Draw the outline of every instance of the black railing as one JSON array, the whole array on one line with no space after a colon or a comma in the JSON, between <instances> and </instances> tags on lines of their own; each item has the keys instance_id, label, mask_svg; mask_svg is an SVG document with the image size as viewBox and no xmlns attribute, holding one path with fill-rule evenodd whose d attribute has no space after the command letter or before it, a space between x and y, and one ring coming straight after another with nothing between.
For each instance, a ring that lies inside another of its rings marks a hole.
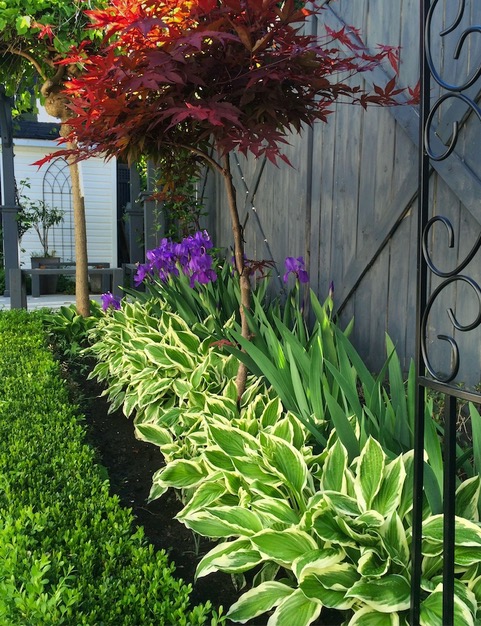
<instances>
[{"instance_id":1,"label":"black railing","mask_svg":"<svg viewBox=\"0 0 481 626\"><path fill-rule=\"evenodd\" d=\"M433 258L430 242L438 248L445 241L446 250L442 257L447 260L447 251L454 249L456 243L456 229L451 218L438 214L433 204L433 166L437 163L447 161L462 149L459 140L462 125L469 117L475 122L473 126L478 134L471 139L481 144L481 110L475 101L476 87L481 75L481 65L473 63L473 71L465 65L467 42L472 35L481 36L481 26L468 23L478 0L421 0L421 85L419 225L417 347L418 386L417 415L415 438L413 531L413 558L411 626L419 626L422 597L422 527L424 475L425 396L428 388L444 397L444 417L443 546L443 609L442 626L454 626L455 553L456 428L458 400L481 402L481 396L474 391L460 388L457 378L463 358L463 350L458 343L460 335L473 330L481 324L481 288L474 278L465 273L481 247L481 232L465 254L460 253L454 268L446 270L440 268ZM452 287L468 286L477 300L478 312L468 323L461 323L455 312L460 297ZM433 335L432 317L435 306L441 301L445 304L449 293L455 299L446 311L450 331ZM433 361L430 352L438 341L447 347L449 355L443 364L439 364L439 353ZM449 132L440 133L439 129L443 127L443 115L447 112L450 126ZM454 70L454 76L445 76L446 69ZM444 23L450 12L453 16L450 23Z\"/></svg>"}]
</instances>

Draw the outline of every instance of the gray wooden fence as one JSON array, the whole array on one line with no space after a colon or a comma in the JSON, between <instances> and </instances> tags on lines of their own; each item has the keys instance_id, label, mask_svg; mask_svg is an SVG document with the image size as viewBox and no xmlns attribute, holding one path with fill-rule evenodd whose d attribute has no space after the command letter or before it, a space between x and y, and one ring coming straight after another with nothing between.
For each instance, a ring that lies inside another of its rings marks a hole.
<instances>
[{"instance_id":1,"label":"gray wooden fence","mask_svg":"<svg viewBox=\"0 0 481 626\"><path fill-rule=\"evenodd\" d=\"M388 109L372 108L366 111L354 106L340 104L335 106L327 124L319 123L299 136L292 136L286 153L294 168L282 164L277 168L265 161L233 155L232 168L245 230L247 253L250 258L275 260L278 275L282 275L285 256L304 256L308 265L312 287L322 300L327 296L330 281L334 281L336 306L342 323L355 319L353 342L373 370L378 370L386 358L385 333L391 335L406 371L415 351L417 220L419 114L416 107L402 106ZM433 208L440 207L457 218L458 231L453 249L448 249L446 235L439 226L433 229L431 245L439 249L439 260L451 267L463 256L464 242L474 240L481 221L481 137L471 134L471 111L446 103L440 122L433 125L438 143L448 145L452 130L452 122L458 119L463 126L463 141L457 143L455 165L436 164L432 176ZM373 51L378 43L401 46L400 84L415 86L419 75L419 0L339 0L328 4L320 17L314 18L310 26L320 37L325 33L324 24L334 29L352 25L361 29L367 47ZM206 205L209 210L209 225L217 245L230 246L232 241L229 217L221 181L209 173L205 186ZM448 319L445 310L448 305L467 323L477 311L477 302L468 291L457 286L458 292L446 295L446 305L433 312L430 330L434 352L439 351L440 364L446 355L435 339ZM447 38L438 52L442 71L472 71L481 61L481 36L471 36L462 52L462 58L454 61L454 44ZM481 342L470 336L470 358L460 376L462 380L479 383L481 360L479 347ZM436 21L448 23L453 20L458 8L458 0L441 1ZM378 69L365 77L367 83L383 84L392 77L392 69ZM474 1L471 23L481 24L481 3Z\"/></svg>"}]
</instances>

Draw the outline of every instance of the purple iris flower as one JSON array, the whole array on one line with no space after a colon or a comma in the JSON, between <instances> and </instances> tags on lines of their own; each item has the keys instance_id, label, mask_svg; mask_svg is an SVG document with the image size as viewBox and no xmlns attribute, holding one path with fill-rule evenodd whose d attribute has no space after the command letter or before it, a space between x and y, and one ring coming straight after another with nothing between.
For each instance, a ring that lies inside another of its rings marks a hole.
<instances>
[{"instance_id":1,"label":"purple iris flower","mask_svg":"<svg viewBox=\"0 0 481 626\"><path fill-rule=\"evenodd\" d=\"M189 278L191 287L197 282L205 284L216 280L217 276L212 267L212 257L206 252L214 246L207 231L200 231L185 238L178 244L165 237L157 248L147 251L146 255L147 261L144 265L140 265L134 278L136 287L147 277L156 274L162 281L166 281L172 276L179 276L179 269Z\"/></svg>"},{"instance_id":2,"label":"purple iris flower","mask_svg":"<svg viewBox=\"0 0 481 626\"><path fill-rule=\"evenodd\" d=\"M111 292L107 292L101 295L102 307L103 310L106 311L109 309L119 310L121 307L120 298L116 297Z\"/></svg>"},{"instance_id":3,"label":"purple iris flower","mask_svg":"<svg viewBox=\"0 0 481 626\"><path fill-rule=\"evenodd\" d=\"M287 283L288 282L289 274L294 274L297 280L301 283L307 283L309 280L309 276L305 268L305 263L302 256L297 258L291 257L287 257L285 260L285 265L286 271L283 277L284 282Z\"/></svg>"}]
</instances>

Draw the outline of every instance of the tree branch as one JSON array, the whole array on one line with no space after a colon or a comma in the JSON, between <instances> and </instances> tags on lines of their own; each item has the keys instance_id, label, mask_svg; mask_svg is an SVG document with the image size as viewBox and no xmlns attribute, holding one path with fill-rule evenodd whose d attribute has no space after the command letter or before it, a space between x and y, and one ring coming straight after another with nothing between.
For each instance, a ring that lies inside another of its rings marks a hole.
<instances>
[{"instance_id":1,"label":"tree branch","mask_svg":"<svg viewBox=\"0 0 481 626\"><path fill-rule=\"evenodd\" d=\"M39 62L30 54L19 49L11 47L8 47L8 52L24 58L28 60L33 66L44 81L48 79L42 68Z\"/></svg>"}]
</instances>

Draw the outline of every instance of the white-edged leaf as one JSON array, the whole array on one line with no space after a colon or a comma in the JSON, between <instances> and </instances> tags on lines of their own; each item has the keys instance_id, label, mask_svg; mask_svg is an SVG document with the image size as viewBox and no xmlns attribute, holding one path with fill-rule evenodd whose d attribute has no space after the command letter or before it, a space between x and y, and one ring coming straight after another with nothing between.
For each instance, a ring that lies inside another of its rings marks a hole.
<instances>
[{"instance_id":1,"label":"white-edged leaf","mask_svg":"<svg viewBox=\"0 0 481 626\"><path fill-rule=\"evenodd\" d=\"M359 456L355 484L356 494L360 502L360 506L370 510L373 501L381 486L385 462L385 455L380 444L371 437L369 437Z\"/></svg>"},{"instance_id":2,"label":"white-edged leaf","mask_svg":"<svg viewBox=\"0 0 481 626\"><path fill-rule=\"evenodd\" d=\"M307 482L307 466L302 454L286 441L278 437L261 432L260 439L263 453L266 455L267 462L276 472L288 486L299 494L303 491Z\"/></svg>"},{"instance_id":3,"label":"white-edged leaf","mask_svg":"<svg viewBox=\"0 0 481 626\"><path fill-rule=\"evenodd\" d=\"M346 626L400 626L400 621L398 613L380 613L368 606L364 606L354 614Z\"/></svg>"},{"instance_id":4,"label":"white-edged leaf","mask_svg":"<svg viewBox=\"0 0 481 626\"><path fill-rule=\"evenodd\" d=\"M339 563L345 558L346 554L344 550L340 548L333 548L329 548L312 550L306 553L294 560L292 568L299 582L300 582L307 576L311 574L320 574L329 569L334 565Z\"/></svg>"},{"instance_id":5,"label":"white-edged leaf","mask_svg":"<svg viewBox=\"0 0 481 626\"><path fill-rule=\"evenodd\" d=\"M226 493L226 488L224 484L221 480L215 482L211 480L210 481L200 485L196 490L194 494L183 509L176 516L179 520L191 513L205 508L217 501L220 497Z\"/></svg>"},{"instance_id":6,"label":"white-edged leaf","mask_svg":"<svg viewBox=\"0 0 481 626\"><path fill-rule=\"evenodd\" d=\"M384 474L381 486L372 503L372 508L386 517L397 510L401 499L404 482L406 478L406 473L401 455L394 460L386 465L384 470Z\"/></svg>"},{"instance_id":7,"label":"white-edged leaf","mask_svg":"<svg viewBox=\"0 0 481 626\"><path fill-rule=\"evenodd\" d=\"M267 626L297 626L308 626L314 622L321 613L322 605L317 602L309 600L299 588L282 601L268 621Z\"/></svg>"},{"instance_id":8,"label":"white-edged leaf","mask_svg":"<svg viewBox=\"0 0 481 626\"><path fill-rule=\"evenodd\" d=\"M237 622L244 623L270 610L277 605L284 599L294 593L294 589L282 583L274 581L267 581L243 594L230 608L227 614L228 619Z\"/></svg>"},{"instance_id":9,"label":"white-edged leaf","mask_svg":"<svg viewBox=\"0 0 481 626\"><path fill-rule=\"evenodd\" d=\"M479 475L478 475L463 481L456 491L455 507L457 515L472 521L479 521L478 509L481 483Z\"/></svg>"},{"instance_id":10,"label":"white-edged leaf","mask_svg":"<svg viewBox=\"0 0 481 626\"><path fill-rule=\"evenodd\" d=\"M367 580L362 580L354 584L347 595L356 598L377 611L384 613L392 613L400 611L408 610L410 606L410 585L406 578L396 574L392 574L379 579Z\"/></svg>"},{"instance_id":11,"label":"white-edged leaf","mask_svg":"<svg viewBox=\"0 0 481 626\"><path fill-rule=\"evenodd\" d=\"M455 545L466 547L481 547L481 527L477 524L466 519L456 516L455 519ZM423 524L423 538L433 543L443 542L443 514L429 517Z\"/></svg>"},{"instance_id":12,"label":"white-edged leaf","mask_svg":"<svg viewBox=\"0 0 481 626\"><path fill-rule=\"evenodd\" d=\"M327 455L322 470L322 474L320 482L320 486L321 490L329 490L336 491L340 493L346 493L346 481L345 477L348 458L347 452L340 440L336 440L334 444L328 450Z\"/></svg>"},{"instance_id":13,"label":"white-edged leaf","mask_svg":"<svg viewBox=\"0 0 481 626\"><path fill-rule=\"evenodd\" d=\"M349 610L357 600L346 597L346 592L349 587L342 589L338 589L324 586L323 581L323 575L317 575L311 574L304 579L300 584L300 588L306 597L318 602L323 606L339 610ZM359 578L351 578L351 585ZM342 564L345 566L348 564Z\"/></svg>"},{"instance_id":14,"label":"white-edged leaf","mask_svg":"<svg viewBox=\"0 0 481 626\"><path fill-rule=\"evenodd\" d=\"M205 479L206 473L201 464L196 461L190 460L176 459L154 474L153 481L164 486L171 486L180 489L197 485Z\"/></svg>"},{"instance_id":15,"label":"white-edged leaf","mask_svg":"<svg viewBox=\"0 0 481 626\"><path fill-rule=\"evenodd\" d=\"M199 563L196 570L196 579L220 570L229 573L238 573L249 570L262 562L262 558L259 552L253 550L250 541L245 539L239 539L229 542L223 542L217 545L204 556Z\"/></svg>"},{"instance_id":16,"label":"white-edged leaf","mask_svg":"<svg viewBox=\"0 0 481 626\"><path fill-rule=\"evenodd\" d=\"M291 568L294 561L306 552L319 548L315 541L310 535L303 531L295 529L286 529L279 531L267 529L250 538L253 543L265 556L286 567Z\"/></svg>"},{"instance_id":17,"label":"white-edged leaf","mask_svg":"<svg viewBox=\"0 0 481 626\"><path fill-rule=\"evenodd\" d=\"M424 600L420 605L420 626L439 626L443 621L443 600L442 585L438 585L437 589ZM474 626L475 623L471 612L464 602L460 598L454 595L454 624L465 626Z\"/></svg>"},{"instance_id":18,"label":"white-edged leaf","mask_svg":"<svg viewBox=\"0 0 481 626\"><path fill-rule=\"evenodd\" d=\"M187 527L204 536L213 537L236 537L234 536L248 537L259 531L262 526L261 522L257 515L251 511L242 507L238 506L236 507L219 507L197 512L184 516L182 520Z\"/></svg>"},{"instance_id":19,"label":"white-edged leaf","mask_svg":"<svg viewBox=\"0 0 481 626\"><path fill-rule=\"evenodd\" d=\"M137 423L135 426L135 433L137 438L160 447L164 445L172 444L173 440L172 436L168 429L162 427L156 424L142 423Z\"/></svg>"}]
</instances>

